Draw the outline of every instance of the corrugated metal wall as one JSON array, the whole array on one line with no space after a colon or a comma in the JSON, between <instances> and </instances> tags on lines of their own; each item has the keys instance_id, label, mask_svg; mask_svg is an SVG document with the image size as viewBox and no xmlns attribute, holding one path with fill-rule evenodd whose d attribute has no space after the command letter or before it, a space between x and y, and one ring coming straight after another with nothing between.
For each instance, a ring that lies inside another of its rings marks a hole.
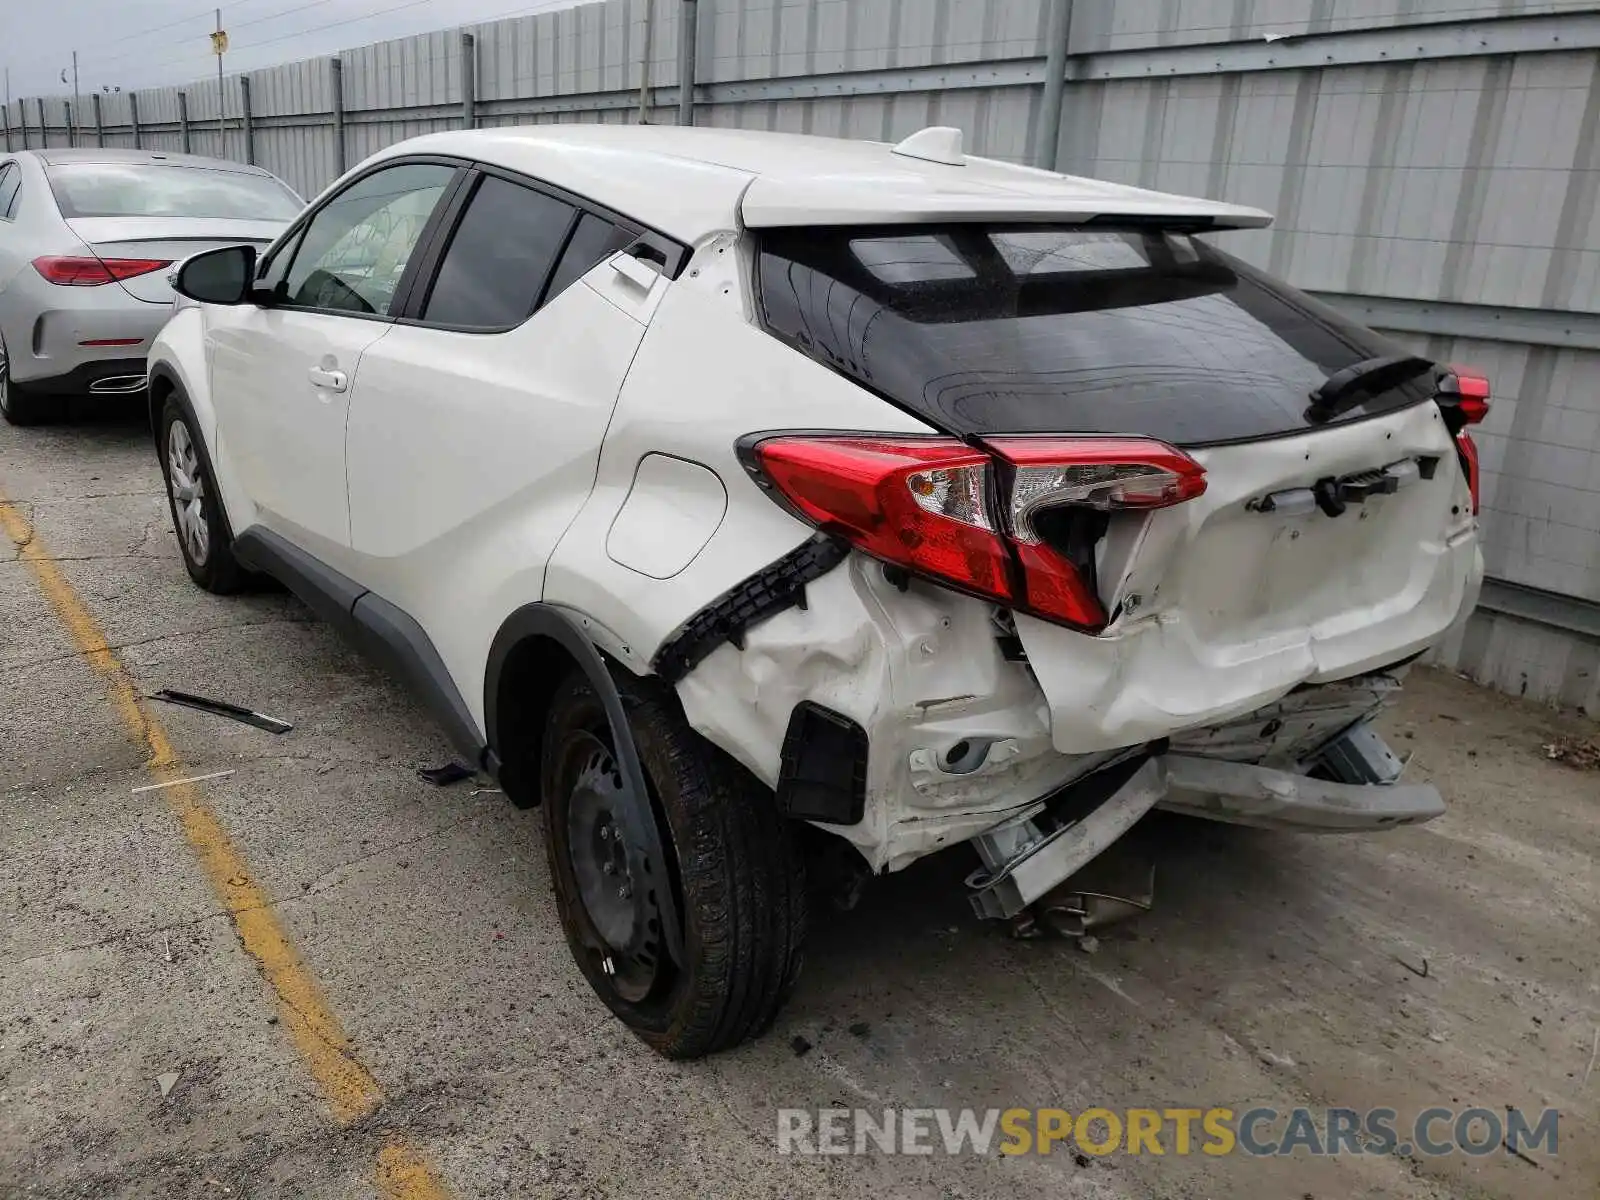
<instances>
[{"instance_id":1,"label":"corrugated metal wall","mask_svg":"<svg viewBox=\"0 0 1600 1200\"><path fill-rule=\"evenodd\" d=\"M972 152L1148 186L1256 204L1276 213L1273 229L1225 236L1237 253L1347 308L1433 357L1487 367L1497 399L1482 433L1487 568L1496 581L1478 614L1442 648L1444 660L1509 690L1600 709L1600 81L1600 4L1590 0L852 0L700 0L695 73L698 123L895 140L931 123L962 126ZM476 124L637 120L647 2L655 5L650 70L652 120L672 121L677 97L680 0L608 0L571 9L397 40L248 74L252 157L310 196L339 174L335 87L343 97L343 161L351 165L398 139L464 124L463 81L472 75ZM235 77L224 82L227 132L219 132L216 80L137 95L141 145L245 158L244 89ZM1039 146L1053 4L1071 9L1065 93L1057 145ZM68 102L59 97L9 106L8 144L68 143ZM132 145L130 96L100 98L105 145ZM86 103L79 141L96 137Z\"/></svg>"}]
</instances>

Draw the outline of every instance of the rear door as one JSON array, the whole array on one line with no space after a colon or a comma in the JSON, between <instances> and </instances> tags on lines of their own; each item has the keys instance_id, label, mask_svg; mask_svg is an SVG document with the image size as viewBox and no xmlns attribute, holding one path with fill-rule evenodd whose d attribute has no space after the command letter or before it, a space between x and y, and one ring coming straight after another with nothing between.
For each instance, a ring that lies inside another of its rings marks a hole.
<instances>
[{"instance_id":1,"label":"rear door","mask_svg":"<svg viewBox=\"0 0 1600 1200\"><path fill-rule=\"evenodd\" d=\"M523 600L538 599L550 552L592 489L600 447L618 392L644 332L643 316L666 281L653 268L629 257L628 279L606 264L638 235L638 227L520 178L483 170L455 229L440 241L437 269L415 287L405 317L367 353L350 419L348 449L351 533L362 582L407 611L427 628L448 664L483 667L477 640L489 636L505 611L506 597L461 588L461 580L512 576Z\"/></svg>"},{"instance_id":2,"label":"rear door","mask_svg":"<svg viewBox=\"0 0 1600 1200\"><path fill-rule=\"evenodd\" d=\"M1088 438L1153 439L1182 449L1205 470L1204 492L1172 506L1120 511L1049 502L1029 518L1038 535L1098 599L1105 619L1083 631L1018 614L1016 631L1052 705L1057 746L1076 753L1132 744L1257 707L1298 683L1384 665L1427 646L1469 601L1480 571L1470 502L1450 437L1432 397L1433 371L1375 334L1189 235L1150 228L953 226L761 232L759 284L767 329L899 406L976 444L1036 447ZM1392 356L1397 368L1320 406L1313 396L1340 372ZM1318 486L1367 497L1341 506L1315 502ZM1049 486L1048 473L1034 472L1029 485Z\"/></svg>"}]
</instances>

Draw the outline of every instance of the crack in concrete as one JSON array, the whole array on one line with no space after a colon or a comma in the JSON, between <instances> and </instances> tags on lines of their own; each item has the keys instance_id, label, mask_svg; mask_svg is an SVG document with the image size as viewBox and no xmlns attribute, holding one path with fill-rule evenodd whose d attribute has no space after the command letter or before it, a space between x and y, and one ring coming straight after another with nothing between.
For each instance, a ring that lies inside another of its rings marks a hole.
<instances>
[{"instance_id":1,"label":"crack in concrete","mask_svg":"<svg viewBox=\"0 0 1600 1200\"><path fill-rule=\"evenodd\" d=\"M13 550L7 561L19 561L27 547L34 541L36 534L36 524L34 519L33 506L27 503L12 502L12 507L17 510L26 527L26 535L20 540L12 539Z\"/></svg>"},{"instance_id":2,"label":"crack in concrete","mask_svg":"<svg viewBox=\"0 0 1600 1200\"><path fill-rule=\"evenodd\" d=\"M197 926L220 919L234 919L239 915L253 911L305 904L328 889L317 886L336 873L358 865L380 855L436 839L448 831L483 815L473 812L412 837L379 847L337 863L302 884L300 893L228 909L214 909L189 917L116 931L94 940L56 947L19 958L3 960L6 967L19 967L64 955L102 948L121 941L131 942L168 932ZM94 916L85 909L85 915Z\"/></svg>"},{"instance_id":3,"label":"crack in concrete","mask_svg":"<svg viewBox=\"0 0 1600 1200\"><path fill-rule=\"evenodd\" d=\"M159 490L151 491L139 491L90 493L73 496L32 498L12 501L13 505L31 504L40 506L70 504L88 500L107 498L130 498L145 497L155 499L164 499L165 493Z\"/></svg>"},{"instance_id":4,"label":"crack in concrete","mask_svg":"<svg viewBox=\"0 0 1600 1200\"><path fill-rule=\"evenodd\" d=\"M229 622L192 629L171 631L146 638L108 644L105 649L113 652L128 648L149 645L168 640L229 630L287 624L292 625L310 625L319 624L316 620L288 617L280 617L255 621ZM25 659L0 665L0 675L19 669L84 658L80 652L73 650L32 659Z\"/></svg>"}]
</instances>

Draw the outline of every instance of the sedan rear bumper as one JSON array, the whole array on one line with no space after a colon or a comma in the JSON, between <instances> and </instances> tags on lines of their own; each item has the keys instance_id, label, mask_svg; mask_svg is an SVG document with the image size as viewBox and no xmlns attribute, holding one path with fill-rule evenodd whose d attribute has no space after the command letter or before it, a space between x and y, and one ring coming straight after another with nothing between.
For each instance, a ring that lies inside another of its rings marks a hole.
<instances>
[{"instance_id":1,"label":"sedan rear bumper","mask_svg":"<svg viewBox=\"0 0 1600 1200\"><path fill-rule=\"evenodd\" d=\"M1444 812L1445 805L1437 789L1430 784L1353 784L1330 781L1254 765L1170 753L1162 758L1167 770L1168 790L1158 806L1163 809L1230 823L1299 832L1343 832L1374 831L1431 820Z\"/></svg>"},{"instance_id":2,"label":"sedan rear bumper","mask_svg":"<svg viewBox=\"0 0 1600 1200\"><path fill-rule=\"evenodd\" d=\"M40 282L10 304L4 327L11 379L31 390L53 393L88 391L93 383L111 376L145 373L145 357L154 339L172 315L172 306L139 301L116 287L55 287ZM24 301L45 302L35 309Z\"/></svg>"},{"instance_id":3,"label":"sedan rear bumper","mask_svg":"<svg viewBox=\"0 0 1600 1200\"><path fill-rule=\"evenodd\" d=\"M30 379L27 384L30 392L58 395L79 395L89 393L141 393L145 388L146 362L144 357L94 360L80 363L65 373L49 377Z\"/></svg>"}]
</instances>

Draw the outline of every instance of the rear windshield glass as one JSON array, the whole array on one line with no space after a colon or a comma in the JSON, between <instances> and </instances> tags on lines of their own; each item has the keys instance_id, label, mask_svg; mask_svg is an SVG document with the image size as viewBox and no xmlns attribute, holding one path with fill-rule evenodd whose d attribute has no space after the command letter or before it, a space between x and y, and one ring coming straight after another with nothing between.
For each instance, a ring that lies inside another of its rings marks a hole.
<instances>
[{"instance_id":1,"label":"rear windshield glass","mask_svg":"<svg viewBox=\"0 0 1600 1200\"><path fill-rule=\"evenodd\" d=\"M73 163L53 166L48 170L51 187L64 218L113 217L178 217L290 221L298 214L303 204L289 189L271 177L246 173L171 165Z\"/></svg>"},{"instance_id":2,"label":"rear windshield glass","mask_svg":"<svg viewBox=\"0 0 1600 1200\"><path fill-rule=\"evenodd\" d=\"M1138 434L1189 445L1278 436L1309 428L1310 394L1342 367L1405 351L1306 296L1191 236L1163 231L1073 227L951 225L767 230L760 232L759 279L763 317L769 332L944 429L960 434L1059 432ZM1369 394L1353 393L1330 424L1354 420L1412 404L1428 395L1426 376Z\"/></svg>"}]
</instances>

